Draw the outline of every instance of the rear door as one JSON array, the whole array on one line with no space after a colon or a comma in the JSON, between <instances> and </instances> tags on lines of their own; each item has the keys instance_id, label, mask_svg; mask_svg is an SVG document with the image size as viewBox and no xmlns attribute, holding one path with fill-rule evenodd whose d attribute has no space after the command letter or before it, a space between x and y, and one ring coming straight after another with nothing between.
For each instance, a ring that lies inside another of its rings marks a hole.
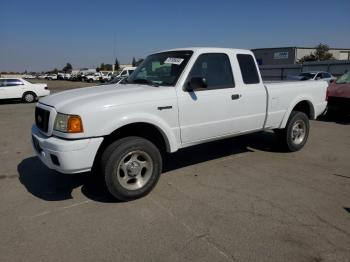
<instances>
[{"instance_id":1,"label":"rear door","mask_svg":"<svg viewBox=\"0 0 350 262\"><path fill-rule=\"evenodd\" d=\"M8 99L15 98L21 98L23 93L23 89L24 83L19 79L5 79L2 85L2 89L4 93L5 98L10 98Z\"/></svg>"},{"instance_id":2,"label":"rear door","mask_svg":"<svg viewBox=\"0 0 350 262\"><path fill-rule=\"evenodd\" d=\"M22 80L18 79L11 79L7 81L8 89L8 93L11 99L12 98L21 98L24 92L25 86Z\"/></svg>"},{"instance_id":3,"label":"rear door","mask_svg":"<svg viewBox=\"0 0 350 262\"><path fill-rule=\"evenodd\" d=\"M250 54L237 54L236 59L238 63L240 73L237 78L237 89L236 96L238 96L240 101L238 109L240 113L239 116L233 119L233 129L237 132L247 132L262 129L265 121L267 108L267 92L259 74L257 64L254 57Z\"/></svg>"}]
</instances>

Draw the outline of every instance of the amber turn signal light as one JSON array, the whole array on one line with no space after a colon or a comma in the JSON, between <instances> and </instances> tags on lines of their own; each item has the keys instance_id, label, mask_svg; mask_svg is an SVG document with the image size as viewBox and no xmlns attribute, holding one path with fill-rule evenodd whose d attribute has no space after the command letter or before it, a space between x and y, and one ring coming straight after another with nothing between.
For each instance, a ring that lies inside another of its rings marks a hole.
<instances>
[{"instance_id":1,"label":"amber turn signal light","mask_svg":"<svg viewBox=\"0 0 350 262\"><path fill-rule=\"evenodd\" d=\"M79 133L83 132L83 126L82 121L80 117L81 116L71 115L70 115L68 119L67 128L67 132L70 133Z\"/></svg>"}]
</instances>

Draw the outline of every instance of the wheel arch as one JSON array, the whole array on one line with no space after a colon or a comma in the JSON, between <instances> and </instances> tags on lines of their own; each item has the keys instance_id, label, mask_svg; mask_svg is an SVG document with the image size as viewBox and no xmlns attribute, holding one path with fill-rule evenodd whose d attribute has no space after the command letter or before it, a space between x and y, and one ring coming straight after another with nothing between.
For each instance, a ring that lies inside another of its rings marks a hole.
<instances>
[{"instance_id":1,"label":"wheel arch","mask_svg":"<svg viewBox=\"0 0 350 262\"><path fill-rule=\"evenodd\" d=\"M36 91L31 90L27 90L22 93L22 97L21 97L23 101L25 96L27 94L33 94L34 95L34 99L37 99L38 97L38 95L34 92Z\"/></svg>"},{"instance_id":2,"label":"wheel arch","mask_svg":"<svg viewBox=\"0 0 350 262\"><path fill-rule=\"evenodd\" d=\"M136 136L144 138L150 141L158 147L161 152L173 152L178 149L174 142L170 140L168 136L168 132L161 128L156 124L144 121L139 121L137 122L125 123L119 126L112 131L107 135L105 136L103 141L100 146L95 157L94 166L98 163L103 153L108 146L115 141L121 138L129 136Z\"/></svg>"},{"instance_id":3,"label":"wheel arch","mask_svg":"<svg viewBox=\"0 0 350 262\"><path fill-rule=\"evenodd\" d=\"M304 98L300 98L294 101L286 112L280 126L280 128L284 128L286 125L290 116L291 112L295 111L299 111L305 113L308 117L310 120L315 119L315 109L313 103L312 104L312 99L306 97Z\"/></svg>"}]
</instances>

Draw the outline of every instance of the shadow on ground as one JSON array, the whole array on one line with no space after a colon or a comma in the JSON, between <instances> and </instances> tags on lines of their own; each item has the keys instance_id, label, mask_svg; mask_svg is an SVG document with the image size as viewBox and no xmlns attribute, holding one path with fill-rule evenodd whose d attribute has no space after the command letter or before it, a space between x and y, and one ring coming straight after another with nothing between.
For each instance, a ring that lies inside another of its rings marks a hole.
<instances>
[{"instance_id":1,"label":"shadow on ground","mask_svg":"<svg viewBox=\"0 0 350 262\"><path fill-rule=\"evenodd\" d=\"M317 120L325 122L329 122L334 123L345 125L350 125L350 116L345 115L341 114L327 114L324 116L320 116Z\"/></svg>"},{"instance_id":2,"label":"shadow on ground","mask_svg":"<svg viewBox=\"0 0 350 262\"><path fill-rule=\"evenodd\" d=\"M24 103L23 103L21 99L1 99L0 101L0 105L15 104L26 104Z\"/></svg>"},{"instance_id":3,"label":"shadow on ground","mask_svg":"<svg viewBox=\"0 0 350 262\"><path fill-rule=\"evenodd\" d=\"M20 181L30 193L39 198L48 201L62 201L72 198L72 192L75 188L82 187L81 190L86 197L95 201L104 202L117 202L108 194L102 178L94 175L90 172L86 173L70 175L58 173L48 168L36 157L30 157L22 161L17 167ZM164 156L164 166L163 173L167 174L167 172L204 162L228 156L257 150L273 152L280 152L275 135L271 132L262 132L260 133L252 134L224 140L209 143L183 149L173 154L168 154Z\"/></svg>"}]
</instances>

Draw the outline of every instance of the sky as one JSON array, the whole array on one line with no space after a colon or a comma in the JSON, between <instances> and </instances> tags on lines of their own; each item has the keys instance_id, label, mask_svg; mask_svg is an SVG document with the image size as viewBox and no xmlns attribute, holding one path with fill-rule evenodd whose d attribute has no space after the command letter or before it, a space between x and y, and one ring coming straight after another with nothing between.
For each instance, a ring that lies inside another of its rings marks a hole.
<instances>
[{"instance_id":1,"label":"sky","mask_svg":"<svg viewBox=\"0 0 350 262\"><path fill-rule=\"evenodd\" d=\"M172 48L200 46L240 48L246 49L287 46L303 46L312 47L320 43L327 44L332 47L350 48L350 0L317 1L249 0L242 1L224 0L171 0L94 1L38 0L0 0L0 71L47 71L55 68L62 69L68 61L76 68L98 66L102 63L113 63L116 56L121 64L130 63L133 57L142 58L153 52Z\"/></svg>"}]
</instances>

